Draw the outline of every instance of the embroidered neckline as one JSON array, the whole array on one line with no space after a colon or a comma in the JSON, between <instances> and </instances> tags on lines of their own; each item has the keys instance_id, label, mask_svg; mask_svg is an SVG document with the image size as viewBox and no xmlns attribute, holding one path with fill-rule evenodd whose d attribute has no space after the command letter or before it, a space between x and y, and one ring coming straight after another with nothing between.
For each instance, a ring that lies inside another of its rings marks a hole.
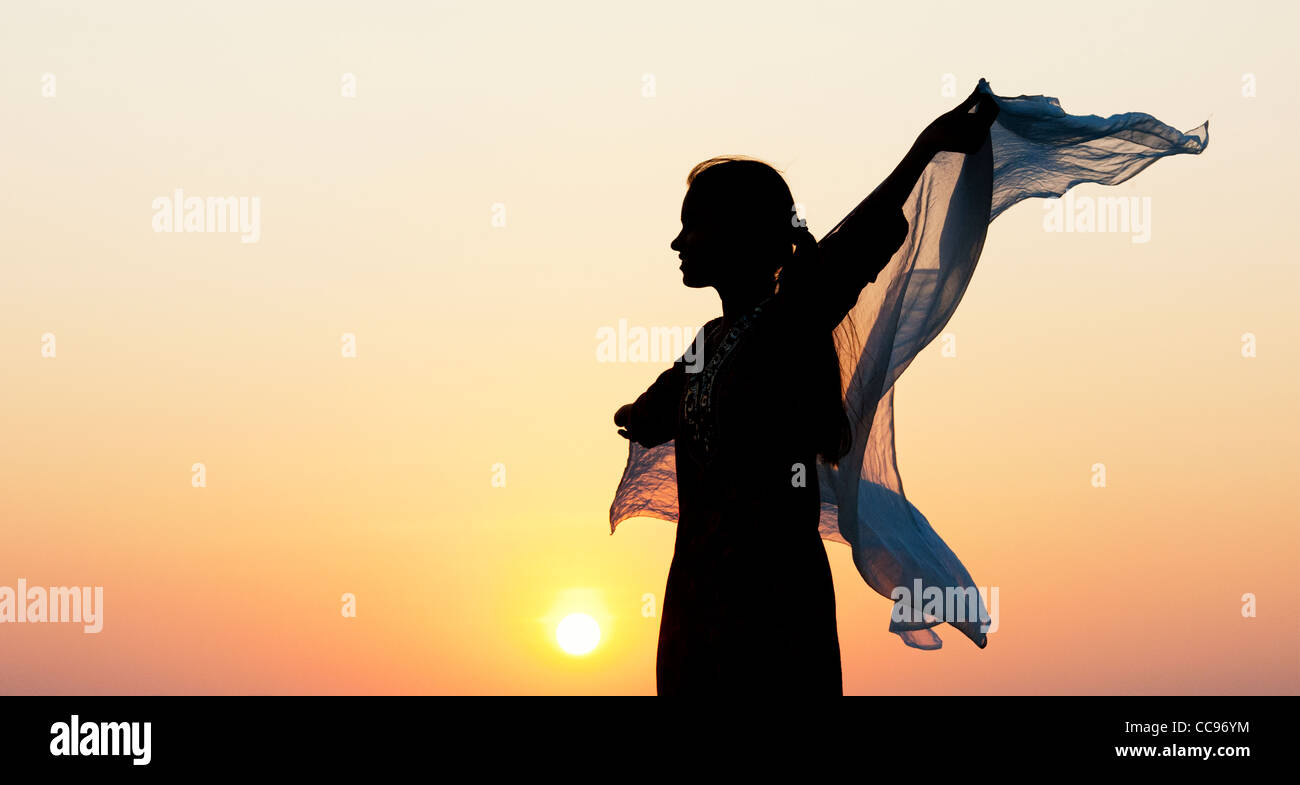
<instances>
[{"instance_id":1,"label":"embroidered neckline","mask_svg":"<svg viewBox=\"0 0 1300 785\"><path fill-rule=\"evenodd\" d=\"M761 302L751 311L739 317L727 332L703 368L688 381L683 395L682 414L691 442L698 446L706 463L715 447L716 415L713 404L715 384L721 369L731 358L742 337L773 299L773 294ZM720 321L711 333L722 327Z\"/></svg>"}]
</instances>

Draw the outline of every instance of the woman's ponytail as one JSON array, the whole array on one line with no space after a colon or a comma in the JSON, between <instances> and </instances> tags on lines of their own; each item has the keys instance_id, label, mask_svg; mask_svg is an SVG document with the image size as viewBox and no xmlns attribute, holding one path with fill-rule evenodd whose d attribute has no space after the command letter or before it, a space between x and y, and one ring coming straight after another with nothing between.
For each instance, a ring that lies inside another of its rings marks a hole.
<instances>
[{"instance_id":1,"label":"woman's ponytail","mask_svg":"<svg viewBox=\"0 0 1300 785\"><path fill-rule=\"evenodd\" d=\"M852 448L852 428L844 407L840 363L833 332L829 332L808 350L820 355L814 367L815 378L809 382L816 385L817 393L814 399L816 427L816 442L818 455L826 465L834 466ZM787 269L782 269L780 283L798 285L799 278L809 279L816 275L821 252L816 240L805 224L793 226L792 234L793 254Z\"/></svg>"}]
</instances>

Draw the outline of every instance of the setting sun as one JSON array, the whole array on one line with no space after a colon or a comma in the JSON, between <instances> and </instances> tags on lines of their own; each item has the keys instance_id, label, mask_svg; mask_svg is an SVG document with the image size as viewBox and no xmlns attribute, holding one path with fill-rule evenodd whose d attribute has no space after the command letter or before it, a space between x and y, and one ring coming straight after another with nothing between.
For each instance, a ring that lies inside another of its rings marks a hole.
<instances>
[{"instance_id":1,"label":"setting sun","mask_svg":"<svg viewBox=\"0 0 1300 785\"><path fill-rule=\"evenodd\" d=\"M600 628L596 621L589 615L580 613L566 615L556 627L556 639L561 649L572 655L584 655L592 651L600 641Z\"/></svg>"}]
</instances>

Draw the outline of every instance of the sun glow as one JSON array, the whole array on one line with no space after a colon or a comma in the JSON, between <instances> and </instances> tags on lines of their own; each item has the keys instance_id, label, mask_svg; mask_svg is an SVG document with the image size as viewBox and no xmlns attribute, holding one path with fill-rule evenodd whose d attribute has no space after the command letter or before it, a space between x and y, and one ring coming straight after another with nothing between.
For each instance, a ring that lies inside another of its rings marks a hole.
<instances>
[{"instance_id":1,"label":"sun glow","mask_svg":"<svg viewBox=\"0 0 1300 785\"><path fill-rule=\"evenodd\" d=\"M590 653L598 645L601 635L600 628L596 621L589 615L581 613L575 613L565 616L557 625L555 633L557 642L562 650L569 654L578 656Z\"/></svg>"}]
</instances>

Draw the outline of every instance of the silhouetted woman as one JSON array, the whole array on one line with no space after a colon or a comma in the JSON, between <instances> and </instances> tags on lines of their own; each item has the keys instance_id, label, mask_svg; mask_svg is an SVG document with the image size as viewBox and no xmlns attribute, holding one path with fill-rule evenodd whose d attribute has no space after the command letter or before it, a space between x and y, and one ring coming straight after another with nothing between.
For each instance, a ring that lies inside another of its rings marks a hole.
<instances>
[{"instance_id":1,"label":"silhouetted woman","mask_svg":"<svg viewBox=\"0 0 1300 785\"><path fill-rule=\"evenodd\" d=\"M978 92L928 126L895 170L821 246L795 215L792 194L779 172L762 162L738 157L713 158L693 167L681 213L682 229L670 245L679 254L684 285L694 288L713 287L721 297L723 314L704 325L703 367L677 362L633 403L620 408L614 417L622 435L648 447L675 440L680 521L663 604L657 658L657 684L660 695L717 692L843 694L832 575L819 532L820 502L815 461L833 464L849 450L853 438L844 408L840 365L832 333L906 238L908 227L901 208L928 162L939 151L974 153L982 146L997 110L991 99Z\"/></svg>"}]
</instances>

